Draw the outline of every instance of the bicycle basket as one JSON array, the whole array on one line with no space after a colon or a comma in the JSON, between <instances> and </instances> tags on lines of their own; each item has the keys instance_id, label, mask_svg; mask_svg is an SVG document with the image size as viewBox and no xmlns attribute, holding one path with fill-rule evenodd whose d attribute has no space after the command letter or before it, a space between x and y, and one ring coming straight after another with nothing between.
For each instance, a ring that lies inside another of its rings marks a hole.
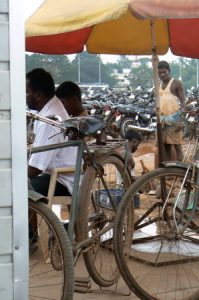
<instances>
[{"instance_id":1,"label":"bicycle basket","mask_svg":"<svg viewBox=\"0 0 199 300\"><path fill-rule=\"evenodd\" d=\"M109 198L106 190L104 188L103 190L99 190L95 191L95 195L97 206L98 204L101 208L102 207L109 209L112 209L112 205ZM113 189L109 189L109 191L112 197L114 203L116 207L118 206L125 192L125 190L121 188L117 188ZM139 208L140 206L140 199L139 194L136 194L134 197L134 206L135 208Z\"/></svg>"},{"instance_id":2,"label":"bicycle basket","mask_svg":"<svg viewBox=\"0 0 199 300\"><path fill-rule=\"evenodd\" d=\"M177 205L180 209L182 209L184 204L186 192L184 191L182 191L179 198ZM192 191L190 194L190 198L188 204L186 208L186 210L191 210L193 209L194 201L194 195L195 195Z\"/></svg>"}]
</instances>

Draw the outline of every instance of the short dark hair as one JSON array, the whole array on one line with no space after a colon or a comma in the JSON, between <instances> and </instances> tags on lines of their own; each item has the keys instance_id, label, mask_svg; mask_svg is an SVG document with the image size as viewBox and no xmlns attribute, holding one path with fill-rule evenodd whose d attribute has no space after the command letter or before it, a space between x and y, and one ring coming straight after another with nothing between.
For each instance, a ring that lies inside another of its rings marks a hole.
<instances>
[{"instance_id":1,"label":"short dark hair","mask_svg":"<svg viewBox=\"0 0 199 300\"><path fill-rule=\"evenodd\" d=\"M158 69L162 68L167 69L170 73L170 66L168 62L166 61L160 61L158 64Z\"/></svg>"},{"instance_id":2,"label":"short dark hair","mask_svg":"<svg viewBox=\"0 0 199 300\"><path fill-rule=\"evenodd\" d=\"M55 86L54 81L50 73L45 70L41 68L36 68L26 74L26 79L29 80L29 84L32 90L34 91L38 91L42 92L42 94L50 98L52 98L55 94Z\"/></svg>"},{"instance_id":3,"label":"short dark hair","mask_svg":"<svg viewBox=\"0 0 199 300\"><path fill-rule=\"evenodd\" d=\"M136 139L140 141L141 143L142 138L141 134L137 131L130 129L126 132L125 136L125 140L126 138L129 142L130 141L134 139Z\"/></svg>"},{"instance_id":4,"label":"short dark hair","mask_svg":"<svg viewBox=\"0 0 199 300\"><path fill-rule=\"evenodd\" d=\"M81 90L77 84L73 82L69 81L64 81L66 82L61 83L57 88L55 93L58 98L66 98L76 96L81 103Z\"/></svg>"}]
</instances>

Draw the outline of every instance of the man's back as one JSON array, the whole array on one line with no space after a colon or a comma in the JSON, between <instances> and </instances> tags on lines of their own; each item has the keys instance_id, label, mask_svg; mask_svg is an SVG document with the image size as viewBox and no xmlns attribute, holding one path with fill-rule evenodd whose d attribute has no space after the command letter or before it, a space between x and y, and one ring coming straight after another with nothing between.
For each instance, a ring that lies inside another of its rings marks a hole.
<instances>
[{"instance_id":1,"label":"man's back","mask_svg":"<svg viewBox=\"0 0 199 300\"><path fill-rule=\"evenodd\" d=\"M29 161L29 165L39 169L43 171L43 173L50 174L53 168L68 167L75 166L76 158L76 152L77 152L75 147L68 147L47 152L43 152L31 155L31 157ZM32 147L35 147L63 142L67 140L64 137L63 133L60 133L60 129L56 127L46 123L39 121L35 121L34 128L35 140ZM54 97L47 103L39 113L40 116L58 115L64 120L68 119L68 115L62 103L58 98ZM74 179L72 175L59 175L58 181L63 184L67 186L70 192L72 192L73 179Z\"/></svg>"}]
</instances>

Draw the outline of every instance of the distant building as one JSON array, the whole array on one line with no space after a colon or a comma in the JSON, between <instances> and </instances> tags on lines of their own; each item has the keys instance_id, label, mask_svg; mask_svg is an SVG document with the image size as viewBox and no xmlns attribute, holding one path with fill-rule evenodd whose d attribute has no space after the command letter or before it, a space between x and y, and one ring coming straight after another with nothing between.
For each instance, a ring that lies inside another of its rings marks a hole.
<instances>
[{"instance_id":1,"label":"distant building","mask_svg":"<svg viewBox=\"0 0 199 300\"><path fill-rule=\"evenodd\" d=\"M93 88L100 89L109 88L109 84L101 83L103 84L93 83L77 83L80 88Z\"/></svg>"},{"instance_id":2,"label":"distant building","mask_svg":"<svg viewBox=\"0 0 199 300\"><path fill-rule=\"evenodd\" d=\"M131 64L132 68L137 68L141 66L141 64L140 60L137 59L132 61L132 66Z\"/></svg>"}]
</instances>

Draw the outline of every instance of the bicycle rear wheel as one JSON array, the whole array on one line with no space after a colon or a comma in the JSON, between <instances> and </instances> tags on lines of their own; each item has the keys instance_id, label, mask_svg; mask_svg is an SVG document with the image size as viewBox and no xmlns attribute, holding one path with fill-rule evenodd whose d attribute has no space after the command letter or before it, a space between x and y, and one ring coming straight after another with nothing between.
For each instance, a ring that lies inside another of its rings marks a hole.
<instances>
[{"instance_id":1,"label":"bicycle rear wheel","mask_svg":"<svg viewBox=\"0 0 199 300\"><path fill-rule=\"evenodd\" d=\"M119 279L119 273L113 250L113 225L115 217L115 212L111 204L110 199L101 178L94 167L88 167L82 179L80 190L80 206L78 219L77 234L78 241L82 241L92 237L92 241L84 253L84 259L88 271L93 280L100 286L111 286ZM120 201L125 189L130 185L131 181L129 173L127 172L124 180L124 184L120 181L124 171L124 164L122 160L116 156L112 155L108 155L108 156L98 161L102 167L99 167L103 173L103 178L116 204ZM132 208L129 216L130 220L132 216Z\"/></svg>"},{"instance_id":2,"label":"bicycle rear wheel","mask_svg":"<svg viewBox=\"0 0 199 300\"><path fill-rule=\"evenodd\" d=\"M191 214L196 186L191 176L191 171L186 178L182 190L180 190L183 181L185 177L186 169L174 168L162 168L149 172L139 179L129 188L120 205L117 212L114 231L114 247L117 262L122 275L131 290L142 299L147 300L151 299L166 300L199 299L199 221L197 212L192 216ZM123 240L123 224L125 220L126 211L131 200L137 192L141 193L141 207L135 214L134 234L130 247L121 247ZM191 222L188 221L190 216Z\"/></svg>"},{"instance_id":3,"label":"bicycle rear wheel","mask_svg":"<svg viewBox=\"0 0 199 300\"><path fill-rule=\"evenodd\" d=\"M29 200L28 209L29 207L29 299L34 300L46 299L63 300L73 300L73 289L74 271L72 249L67 234L59 220L49 207L43 203L38 201L36 202Z\"/></svg>"}]
</instances>

